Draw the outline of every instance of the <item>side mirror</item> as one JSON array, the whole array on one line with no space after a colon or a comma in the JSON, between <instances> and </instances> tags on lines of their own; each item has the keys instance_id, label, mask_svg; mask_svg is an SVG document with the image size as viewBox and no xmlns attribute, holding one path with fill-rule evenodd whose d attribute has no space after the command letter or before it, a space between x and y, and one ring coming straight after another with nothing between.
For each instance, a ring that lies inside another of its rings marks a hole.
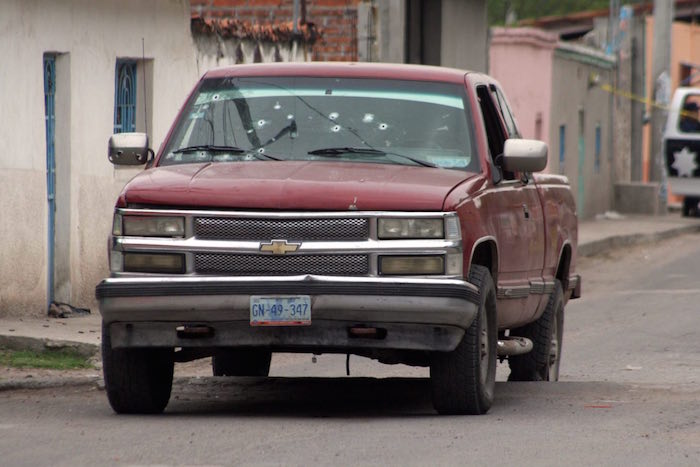
<instances>
[{"instance_id":1,"label":"side mirror","mask_svg":"<svg viewBox=\"0 0 700 467\"><path fill-rule=\"evenodd\" d=\"M108 145L108 158L110 162L116 165L141 165L147 162L151 151L148 146L148 136L144 133L119 133L111 136Z\"/></svg>"},{"instance_id":2,"label":"side mirror","mask_svg":"<svg viewBox=\"0 0 700 467\"><path fill-rule=\"evenodd\" d=\"M503 168L508 171L527 172L538 172L544 169L547 165L548 149L547 144L541 141L524 139L509 139L505 141L503 156Z\"/></svg>"}]
</instances>

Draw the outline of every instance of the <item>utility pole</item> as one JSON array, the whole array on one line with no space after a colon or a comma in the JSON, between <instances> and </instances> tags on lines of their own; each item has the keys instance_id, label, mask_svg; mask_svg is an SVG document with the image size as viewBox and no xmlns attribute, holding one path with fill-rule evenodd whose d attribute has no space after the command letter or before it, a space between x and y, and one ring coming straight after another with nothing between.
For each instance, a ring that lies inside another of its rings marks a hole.
<instances>
[{"instance_id":1,"label":"utility pole","mask_svg":"<svg viewBox=\"0 0 700 467\"><path fill-rule=\"evenodd\" d=\"M674 5L673 0L654 0L653 19L652 75L653 97L657 104L666 107L670 102L671 87L670 76L671 38L672 23L674 15ZM664 161L662 150L663 133L668 111L655 105L652 109L651 130L650 181L660 183L659 204L661 214L666 211L667 194Z\"/></svg>"}]
</instances>

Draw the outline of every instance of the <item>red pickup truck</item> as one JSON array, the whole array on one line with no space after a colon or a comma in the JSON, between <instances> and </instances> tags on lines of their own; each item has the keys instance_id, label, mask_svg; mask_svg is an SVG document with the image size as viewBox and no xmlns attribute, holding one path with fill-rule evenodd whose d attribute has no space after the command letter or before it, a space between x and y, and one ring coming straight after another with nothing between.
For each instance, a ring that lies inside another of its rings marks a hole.
<instances>
[{"instance_id":1,"label":"red pickup truck","mask_svg":"<svg viewBox=\"0 0 700 467\"><path fill-rule=\"evenodd\" d=\"M538 173L547 166L547 146L542 142L522 139L499 84L486 75L452 69L411 65L306 63L235 66L206 73L193 90L157 154L150 150L146 134L114 134L109 143L109 160L115 164L146 164L146 169L127 184L117 201L109 244L110 275L95 288L103 320L103 366L108 401L117 413L154 413L163 411L170 398L174 363L211 356L214 376L268 376L272 352L342 353L360 355L388 363L429 366L434 406L439 413L485 414L493 403L497 359L508 359L511 380L557 380L562 347L563 313L567 299L580 296L580 278L575 273L578 215L565 177Z\"/></svg>"}]
</instances>

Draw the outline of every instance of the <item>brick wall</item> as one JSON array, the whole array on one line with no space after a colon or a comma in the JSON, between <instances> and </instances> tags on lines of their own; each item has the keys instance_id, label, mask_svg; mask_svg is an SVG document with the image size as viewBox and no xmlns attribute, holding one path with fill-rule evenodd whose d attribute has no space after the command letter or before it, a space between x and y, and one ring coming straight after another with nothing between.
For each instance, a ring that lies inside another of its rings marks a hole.
<instances>
[{"instance_id":1,"label":"brick wall","mask_svg":"<svg viewBox=\"0 0 700 467\"><path fill-rule=\"evenodd\" d=\"M311 46L313 61L357 61L357 5L364 0L300 0L300 21L314 23L322 37ZM192 15L207 18L232 18L245 22L271 25L280 22L292 21L294 0L191 0Z\"/></svg>"}]
</instances>

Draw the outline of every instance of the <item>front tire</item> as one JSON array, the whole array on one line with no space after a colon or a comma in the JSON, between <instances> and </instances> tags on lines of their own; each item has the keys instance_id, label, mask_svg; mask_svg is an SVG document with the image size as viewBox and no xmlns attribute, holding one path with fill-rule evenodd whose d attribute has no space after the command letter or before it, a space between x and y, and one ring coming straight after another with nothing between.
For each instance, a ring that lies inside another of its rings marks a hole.
<instances>
[{"instance_id":1,"label":"front tire","mask_svg":"<svg viewBox=\"0 0 700 467\"><path fill-rule=\"evenodd\" d=\"M490 409L494 397L497 351L496 294L492 278L488 269L478 265L472 265L468 281L479 288L480 302L476 317L468 329L459 345L453 351L436 353L431 360L430 375L434 408L441 414L484 414Z\"/></svg>"},{"instance_id":2,"label":"front tire","mask_svg":"<svg viewBox=\"0 0 700 467\"><path fill-rule=\"evenodd\" d=\"M214 355L212 358L212 371L214 376L250 376L265 377L269 375L272 352L263 350L229 350Z\"/></svg>"},{"instance_id":3,"label":"front tire","mask_svg":"<svg viewBox=\"0 0 700 467\"><path fill-rule=\"evenodd\" d=\"M538 320L523 327L512 331L512 335L524 337L531 339L533 343L533 350L527 354L509 357L509 364L511 371L508 381L558 381L563 339L564 309L563 289L560 281L556 280L554 290L550 296L546 309Z\"/></svg>"},{"instance_id":4,"label":"front tire","mask_svg":"<svg viewBox=\"0 0 700 467\"><path fill-rule=\"evenodd\" d=\"M105 387L110 405L117 414L150 414L161 413L168 404L172 387L174 367L173 348L144 348L112 349L109 325L102 324L102 356Z\"/></svg>"}]
</instances>

